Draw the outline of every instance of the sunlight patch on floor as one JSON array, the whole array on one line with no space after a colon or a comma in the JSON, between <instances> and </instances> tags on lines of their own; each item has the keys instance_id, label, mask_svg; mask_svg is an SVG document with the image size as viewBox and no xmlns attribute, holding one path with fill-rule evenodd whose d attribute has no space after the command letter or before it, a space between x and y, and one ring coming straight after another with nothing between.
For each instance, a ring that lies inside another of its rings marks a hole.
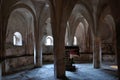
<instances>
[{"instance_id":1,"label":"sunlight patch on floor","mask_svg":"<svg viewBox=\"0 0 120 80\"><path fill-rule=\"evenodd\" d=\"M111 65L113 66L109 66L114 69L118 69L118 66L116 65Z\"/></svg>"}]
</instances>

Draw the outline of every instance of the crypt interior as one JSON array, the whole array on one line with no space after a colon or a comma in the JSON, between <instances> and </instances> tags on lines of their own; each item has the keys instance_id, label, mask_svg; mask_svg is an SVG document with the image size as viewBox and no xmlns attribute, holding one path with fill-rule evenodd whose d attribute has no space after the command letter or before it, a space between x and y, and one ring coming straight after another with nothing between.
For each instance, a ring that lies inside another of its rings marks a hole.
<instances>
[{"instance_id":1,"label":"crypt interior","mask_svg":"<svg viewBox=\"0 0 120 80\"><path fill-rule=\"evenodd\" d=\"M0 0L0 80L120 80L120 40L120 0Z\"/></svg>"}]
</instances>

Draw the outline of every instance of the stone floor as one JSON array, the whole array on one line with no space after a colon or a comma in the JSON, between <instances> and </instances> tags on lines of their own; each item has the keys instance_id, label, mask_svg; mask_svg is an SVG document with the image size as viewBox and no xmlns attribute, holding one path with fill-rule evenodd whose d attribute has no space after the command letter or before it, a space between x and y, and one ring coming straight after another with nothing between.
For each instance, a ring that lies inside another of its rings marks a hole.
<instances>
[{"instance_id":1,"label":"stone floor","mask_svg":"<svg viewBox=\"0 0 120 80\"><path fill-rule=\"evenodd\" d=\"M109 66L104 65L101 69L94 69L92 64L73 64L76 66L77 70L74 72L66 71L66 75L68 79L66 80L118 80L117 73L116 74L117 70L113 68L112 68ZM2 80L55 80L54 77L54 65L52 64L48 64L46 65L45 65L41 68L37 68L30 70L23 71L15 74L4 76L3 76Z\"/></svg>"}]
</instances>

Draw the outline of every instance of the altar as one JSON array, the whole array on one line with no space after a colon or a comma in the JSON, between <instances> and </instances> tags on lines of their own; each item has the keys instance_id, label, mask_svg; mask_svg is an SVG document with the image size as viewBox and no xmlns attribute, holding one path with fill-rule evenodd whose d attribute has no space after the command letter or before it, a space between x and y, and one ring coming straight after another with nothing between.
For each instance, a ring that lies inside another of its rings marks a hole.
<instances>
[{"instance_id":1,"label":"altar","mask_svg":"<svg viewBox=\"0 0 120 80\"><path fill-rule=\"evenodd\" d=\"M80 56L79 53L79 46L65 46L65 60L66 70L69 71L75 71L76 69L77 68L73 65L74 63L74 62L73 58L76 57Z\"/></svg>"}]
</instances>

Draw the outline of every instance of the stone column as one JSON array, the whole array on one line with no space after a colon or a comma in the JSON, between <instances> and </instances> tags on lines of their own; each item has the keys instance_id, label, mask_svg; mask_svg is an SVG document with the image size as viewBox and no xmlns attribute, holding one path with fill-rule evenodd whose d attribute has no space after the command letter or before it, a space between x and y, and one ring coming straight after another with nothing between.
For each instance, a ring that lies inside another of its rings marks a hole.
<instances>
[{"instance_id":1,"label":"stone column","mask_svg":"<svg viewBox=\"0 0 120 80\"><path fill-rule=\"evenodd\" d=\"M73 8L77 1L77 0L72 1L74 0L49 0L49 1L51 4L51 19L52 29L54 41L54 57L55 61L54 59L55 71L55 78L57 78L61 80L66 80L65 77L65 63L64 59L65 55L65 34L68 18L69 20L70 13L71 13Z\"/></svg>"},{"instance_id":2,"label":"stone column","mask_svg":"<svg viewBox=\"0 0 120 80\"><path fill-rule=\"evenodd\" d=\"M58 16L52 15L51 21L52 23L52 30L54 41L54 49L53 47L54 55L54 74L56 79L65 80L65 60L64 62L65 54L65 34L67 23L68 22L63 20L63 19L64 18L59 15ZM62 12L57 12L57 14L61 13ZM60 22L58 21L61 20Z\"/></svg>"},{"instance_id":3,"label":"stone column","mask_svg":"<svg viewBox=\"0 0 120 80\"><path fill-rule=\"evenodd\" d=\"M65 55L65 51L64 44L65 44L64 39L64 35L57 34L54 38L54 63L55 73L55 77L58 78L62 78L62 80L65 76L65 63L64 59ZM60 37L57 37L58 36Z\"/></svg>"},{"instance_id":4,"label":"stone column","mask_svg":"<svg viewBox=\"0 0 120 80\"><path fill-rule=\"evenodd\" d=\"M42 47L40 43L40 41L38 41L36 45L36 67L41 67L42 65Z\"/></svg>"},{"instance_id":5,"label":"stone column","mask_svg":"<svg viewBox=\"0 0 120 80\"><path fill-rule=\"evenodd\" d=\"M101 66L101 42L99 37L95 37L94 41L93 52L93 62L94 68L100 68Z\"/></svg>"},{"instance_id":6,"label":"stone column","mask_svg":"<svg viewBox=\"0 0 120 80\"><path fill-rule=\"evenodd\" d=\"M120 45L118 46L117 44L117 60L118 72L119 80L120 80L120 59L119 61L120 57Z\"/></svg>"},{"instance_id":7,"label":"stone column","mask_svg":"<svg viewBox=\"0 0 120 80\"><path fill-rule=\"evenodd\" d=\"M61 1L63 0L56 0L56 1L55 5L53 5L51 6L54 6L55 10L52 8L50 8L54 11L51 11L51 18L52 30L54 41L54 46L53 50L54 54L54 72L55 80L60 79L60 80L64 80L65 78L65 63L64 59L65 55L64 57L65 53L65 33L67 24L67 23L68 22L63 20L63 16L60 15L63 15L60 9L61 8L62 10L62 6L63 6ZM55 3L54 2L53 0L53 2L51 1L50 0L51 4ZM66 23L66 24L62 24L65 23Z\"/></svg>"},{"instance_id":8,"label":"stone column","mask_svg":"<svg viewBox=\"0 0 120 80\"><path fill-rule=\"evenodd\" d=\"M96 27L99 27L98 22L98 21L97 17L98 19L97 14L98 9L97 11L98 1L95 1L95 3L93 3L93 18L94 22L93 35L94 36L93 43L93 62L94 68L100 68L101 66L101 41L99 35L98 37L99 32L98 34L98 28Z\"/></svg>"},{"instance_id":9,"label":"stone column","mask_svg":"<svg viewBox=\"0 0 120 80\"><path fill-rule=\"evenodd\" d=\"M35 47L36 59L36 63L35 67L41 67L42 65L42 44L41 46L42 40L41 42L42 33L40 32L43 32L39 30L41 30L39 25L38 22L37 20L35 26L36 26L35 29Z\"/></svg>"},{"instance_id":10,"label":"stone column","mask_svg":"<svg viewBox=\"0 0 120 80\"><path fill-rule=\"evenodd\" d=\"M73 36L71 35L68 39L68 46L72 46L74 41L74 34Z\"/></svg>"},{"instance_id":11,"label":"stone column","mask_svg":"<svg viewBox=\"0 0 120 80\"><path fill-rule=\"evenodd\" d=\"M43 30L41 25L40 24L42 23L39 23L39 17L38 19L39 15L38 13L37 16L36 20L34 24L35 26L34 30L35 40L35 47L36 59L36 63L35 67L41 67L42 65L42 41L41 41L43 33L42 34L42 30ZM39 11L39 6L37 6L37 10Z\"/></svg>"},{"instance_id":12,"label":"stone column","mask_svg":"<svg viewBox=\"0 0 120 80\"><path fill-rule=\"evenodd\" d=\"M2 80L2 55L3 53L2 52L3 42L2 39L3 41L2 36L2 17L1 8L1 4L0 6L0 80ZM2 0L0 0L0 5L1 3L1 1Z\"/></svg>"},{"instance_id":13,"label":"stone column","mask_svg":"<svg viewBox=\"0 0 120 80\"><path fill-rule=\"evenodd\" d=\"M117 53L117 62L118 70L118 74L119 80L120 80L120 59L119 61L120 57L120 10L119 12L120 8L120 0L114 0L116 1L110 0L109 2L111 9L112 14L114 18L116 27L116 41L117 51L116 49Z\"/></svg>"},{"instance_id":14,"label":"stone column","mask_svg":"<svg viewBox=\"0 0 120 80\"><path fill-rule=\"evenodd\" d=\"M116 37L117 49L117 59L118 71L119 80L120 80L120 59L119 61L120 57L120 19L117 23L116 21Z\"/></svg>"}]
</instances>

